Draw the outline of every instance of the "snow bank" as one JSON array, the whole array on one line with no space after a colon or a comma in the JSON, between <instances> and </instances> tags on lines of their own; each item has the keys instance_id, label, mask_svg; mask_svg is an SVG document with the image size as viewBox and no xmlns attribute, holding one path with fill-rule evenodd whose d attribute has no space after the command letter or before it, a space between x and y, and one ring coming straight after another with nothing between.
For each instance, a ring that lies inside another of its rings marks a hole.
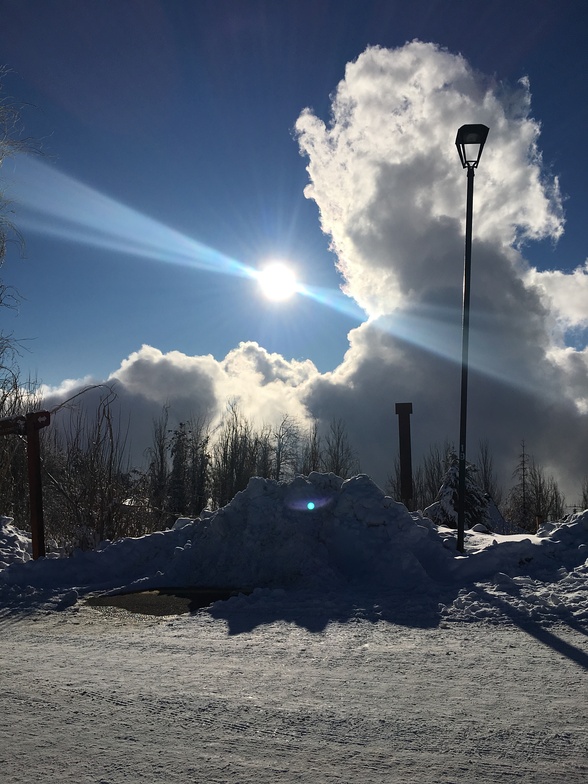
<instances>
[{"instance_id":1,"label":"snow bank","mask_svg":"<svg viewBox=\"0 0 588 784\"><path fill-rule=\"evenodd\" d=\"M13 525L13 518L0 516L0 569L4 569L9 565L16 562L22 563L28 561L32 558L32 545L30 536Z\"/></svg>"},{"instance_id":2,"label":"snow bank","mask_svg":"<svg viewBox=\"0 0 588 784\"><path fill-rule=\"evenodd\" d=\"M76 553L72 558L30 560L28 541L7 522L3 522L0 549L5 566L0 573L0 601L6 608L45 604L64 607L90 592L125 591L165 587L228 587L246 589L286 589L333 595L336 591L407 592L436 596L452 587L454 600L445 612L453 618L493 617L486 608L490 600L494 611L504 603L531 618L564 616L588 621L588 511L574 515L564 523L547 525L535 536L505 536L468 531L465 556L455 551L455 531L443 528L388 497L364 474L345 481L331 474L313 473L286 483L256 478L223 509L204 513L197 521L180 520L172 530L101 545L97 551Z\"/></svg>"}]
</instances>

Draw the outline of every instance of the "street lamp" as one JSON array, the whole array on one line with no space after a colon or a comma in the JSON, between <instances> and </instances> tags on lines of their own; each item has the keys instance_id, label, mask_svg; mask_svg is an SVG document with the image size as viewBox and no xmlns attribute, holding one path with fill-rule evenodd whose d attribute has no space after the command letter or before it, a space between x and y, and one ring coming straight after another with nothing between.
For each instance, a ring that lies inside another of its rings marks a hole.
<instances>
[{"instance_id":1,"label":"street lamp","mask_svg":"<svg viewBox=\"0 0 588 784\"><path fill-rule=\"evenodd\" d=\"M489 130L487 126L479 124L462 125L457 132L456 143L462 167L467 169L466 228L465 237L462 332L461 396L460 411L459 464L458 495L458 515L457 550L464 553L465 515L467 403L469 328L471 259L474 171L478 166Z\"/></svg>"}]
</instances>

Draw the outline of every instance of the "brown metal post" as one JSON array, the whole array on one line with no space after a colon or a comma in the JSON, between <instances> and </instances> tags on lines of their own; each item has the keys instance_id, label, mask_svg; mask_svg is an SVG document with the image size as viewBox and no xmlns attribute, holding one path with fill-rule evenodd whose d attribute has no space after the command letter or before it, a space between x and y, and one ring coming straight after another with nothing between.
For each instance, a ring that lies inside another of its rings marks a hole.
<instances>
[{"instance_id":1,"label":"brown metal post","mask_svg":"<svg viewBox=\"0 0 588 784\"><path fill-rule=\"evenodd\" d=\"M32 542L33 558L44 557L46 553L45 548L41 470L39 428L48 423L39 421L39 413L26 414L27 457L30 501L30 521Z\"/></svg>"},{"instance_id":2,"label":"brown metal post","mask_svg":"<svg viewBox=\"0 0 588 784\"><path fill-rule=\"evenodd\" d=\"M410 415L412 412L412 403L396 403L395 411L399 418L399 448L400 470L400 482L401 500L408 508L413 497L412 457L411 452Z\"/></svg>"}]
</instances>

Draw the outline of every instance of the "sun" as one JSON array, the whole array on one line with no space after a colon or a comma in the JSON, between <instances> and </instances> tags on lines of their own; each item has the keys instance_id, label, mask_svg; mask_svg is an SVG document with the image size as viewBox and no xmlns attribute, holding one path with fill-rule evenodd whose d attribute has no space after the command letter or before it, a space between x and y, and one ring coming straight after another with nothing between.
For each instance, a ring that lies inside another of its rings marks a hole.
<instances>
[{"instance_id":1,"label":"sun","mask_svg":"<svg viewBox=\"0 0 588 784\"><path fill-rule=\"evenodd\" d=\"M275 302L284 301L292 297L298 290L298 282L292 268L284 262L272 262L261 268L258 272L257 276L258 282L265 297L270 300Z\"/></svg>"}]
</instances>

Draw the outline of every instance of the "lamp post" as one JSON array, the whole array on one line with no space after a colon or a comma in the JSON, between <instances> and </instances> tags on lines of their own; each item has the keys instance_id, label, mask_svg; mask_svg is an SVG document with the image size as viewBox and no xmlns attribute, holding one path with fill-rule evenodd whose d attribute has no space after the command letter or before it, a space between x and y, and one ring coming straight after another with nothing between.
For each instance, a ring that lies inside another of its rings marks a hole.
<instances>
[{"instance_id":1,"label":"lamp post","mask_svg":"<svg viewBox=\"0 0 588 784\"><path fill-rule=\"evenodd\" d=\"M478 166L489 130L484 124L462 125L457 131L456 144L462 166L467 170L466 224L465 239L462 328L461 398L460 411L459 459L457 550L464 553L466 478L466 446L469 330L471 259L473 208L474 171Z\"/></svg>"}]
</instances>

